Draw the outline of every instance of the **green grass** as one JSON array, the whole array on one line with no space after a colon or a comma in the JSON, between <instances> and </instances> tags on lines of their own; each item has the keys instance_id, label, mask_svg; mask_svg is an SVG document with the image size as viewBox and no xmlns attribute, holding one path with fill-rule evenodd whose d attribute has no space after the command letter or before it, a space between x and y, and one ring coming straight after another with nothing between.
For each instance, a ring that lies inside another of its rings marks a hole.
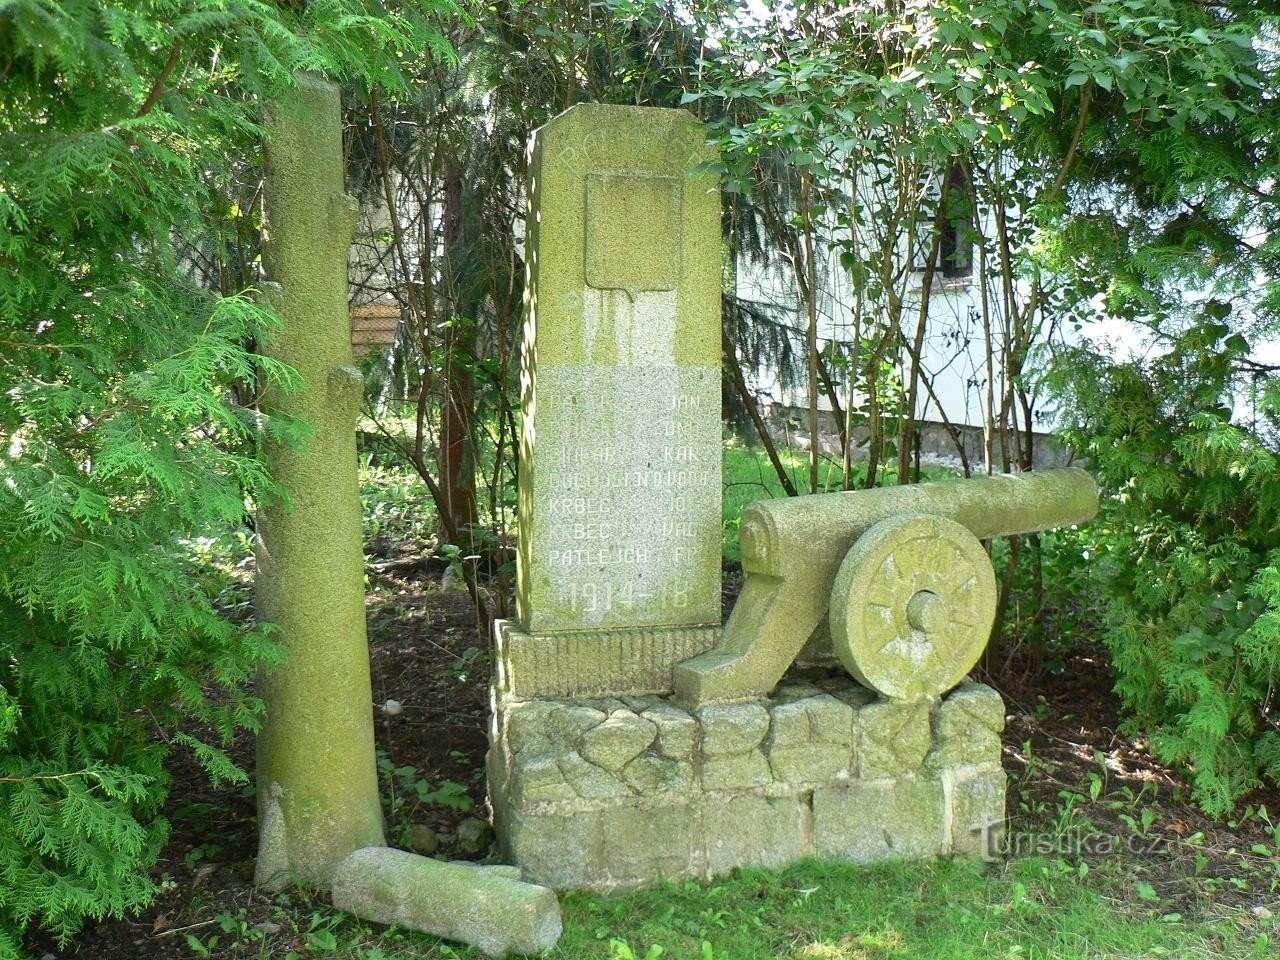
<instances>
[{"instance_id":1,"label":"green grass","mask_svg":"<svg viewBox=\"0 0 1280 960\"><path fill-rule=\"evenodd\" d=\"M1060 859L1029 858L991 866L968 860L886 864L869 868L808 862L776 874L751 869L714 883L689 883L618 897L574 895L563 900L565 932L549 960L842 960L1013 960L1137 960L1141 958L1258 958L1274 956L1267 931L1272 924L1244 916L1186 920L1169 904L1136 896L1124 868L1086 872ZM244 920L223 924L228 928L205 956L247 958L331 957L335 960L479 960L474 951L407 931L374 929L321 907L310 910L296 902L280 913L284 928L272 937L259 936Z\"/></svg>"},{"instance_id":2,"label":"green grass","mask_svg":"<svg viewBox=\"0 0 1280 960\"><path fill-rule=\"evenodd\" d=\"M723 527L723 547L725 559L739 561L738 529L742 513L746 506L758 500L780 497L785 495L776 473L763 452L748 448L735 438L725 441L722 465L723 496L722 501ZM795 483L803 483L800 476L805 466L804 461L789 451L783 453L783 462L787 465Z\"/></svg>"},{"instance_id":3,"label":"green grass","mask_svg":"<svg viewBox=\"0 0 1280 960\"><path fill-rule=\"evenodd\" d=\"M1264 955L1230 923L1190 925L1162 918L1168 915L1146 904L1132 910L1112 902L1086 878L1049 861L1034 859L989 868L970 860L891 864L871 868L809 863L777 875L748 870L723 883L666 889L617 900L579 897L566 902L567 933L555 956L567 958L654 957L658 945L665 956L709 960L764 960L768 958L830 958L834 960L1025 957L1056 958L1176 956L1180 958Z\"/></svg>"},{"instance_id":4,"label":"green grass","mask_svg":"<svg viewBox=\"0 0 1280 960\"><path fill-rule=\"evenodd\" d=\"M743 509L752 502L786 495L777 474L763 449L746 446L739 438L731 437L725 440L722 469L723 494L722 505L724 527L723 546L725 560L740 561L738 529ZM795 489L807 493L809 482L809 466L807 453L786 448L779 448L779 458L790 475ZM841 464L825 458L820 465L820 480L824 489L841 490Z\"/></svg>"}]
</instances>

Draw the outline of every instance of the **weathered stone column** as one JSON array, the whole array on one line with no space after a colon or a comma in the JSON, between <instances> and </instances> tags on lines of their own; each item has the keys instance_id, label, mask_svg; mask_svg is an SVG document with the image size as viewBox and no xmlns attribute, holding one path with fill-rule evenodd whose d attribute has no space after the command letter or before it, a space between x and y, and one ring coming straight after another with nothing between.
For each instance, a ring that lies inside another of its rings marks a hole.
<instances>
[{"instance_id":1,"label":"weathered stone column","mask_svg":"<svg viewBox=\"0 0 1280 960\"><path fill-rule=\"evenodd\" d=\"M389 848L370 848L356 851L339 864L333 879L332 897L335 907L376 922L399 925L470 944L492 957L504 957L511 953L540 955L555 945L563 929L556 893L544 887L521 882L519 868L504 866L484 866L469 862L444 862Z\"/></svg>"},{"instance_id":2,"label":"weathered stone column","mask_svg":"<svg viewBox=\"0 0 1280 960\"><path fill-rule=\"evenodd\" d=\"M720 402L720 204L716 175L699 167L715 158L701 126L685 111L584 104L573 107L536 132L531 152L527 308L522 376L523 421L519 512L518 623L499 626L499 692L521 699L571 694L660 692L670 690L673 665L710 647L718 638L720 617L721 465Z\"/></svg>"},{"instance_id":3,"label":"weathered stone column","mask_svg":"<svg viewBox=\"0 0 1280 960\"><path fill-rule=\"evenodd\" d=\"M258 512L257 612L260 620L275 624L289 655L286 663L261 681L268 714L258 742L257 774L260 835L257 882L280 886L294 877L316 886L328 882L338 862L355 850L384 842L375 763L369 654L366 634L355 425L362 394L361 374L353 367L347 299L347 258L356 216L356 201L345 195L338 87L315 77L301 76L294 94L273 105L267 122L265 262L270 296L283 324L264 344L264 353L293 367L303 379L301 390L270 392L262 401L265 412L306 420L314 432L300 449L267 440L271 472L289 498Z\"/></svg>"}]
</instances>

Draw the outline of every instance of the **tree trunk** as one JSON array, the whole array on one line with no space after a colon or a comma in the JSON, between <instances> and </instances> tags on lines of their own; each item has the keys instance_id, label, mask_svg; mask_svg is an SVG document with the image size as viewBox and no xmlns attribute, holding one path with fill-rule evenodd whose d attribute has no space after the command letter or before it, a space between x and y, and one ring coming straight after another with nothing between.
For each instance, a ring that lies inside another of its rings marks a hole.
<instances>
[{"instance_id":1,"label":"tree trunk","mask_svg":"<svg viewBox=\"0 0 1280 960\"><path fill-rule=\"evenodd\" d=\"M371 685L364 605L361 515L356 471L355 426L362 395L362 377L353 365L347 302L347 261L358 207L343 191L343 163L338 86L304 74L297 89L274 104L267 119L265 267L271 283L266 289L283 325L264 344L264 354L292 366L304 381L300 390L268 392L261 405L267 414L301 419L312 427L312 436L300 447L267 440L266 451L273 477L289 496L262 509L258 517L257 615L261 621L275 624L288 661L261 680L267 715L258 741L257 774L260 842L255 879L276 888L296 879L308 885L326 884L339 862L356 849L384 842L375 764Z\"/></svg>"},{"instance_id":2,"label":"tree trunk","mask_svg":"<svg viewBox=\"0 0 1280 960\"><path fill-rule=\"evenodd\" d=\"M847 451L849 444L849 427L845 411L839 397L837 386L821 353L816 358L816 367L824 391L832 408L832 418L836 424L839 440L843 450Z\"/></svg>"},{"instance_id":3,"label":"tree trunk","mask_svg":"<svg viewBox=\"0 0 1280 960\"><path fill-rule=\"evenodd\" d=\"M929 250L921 283L920 302L914 336L908 345L909 369L906 409L900 436L898 484L912 483L910 466L913 449L918 449L919 441L916 428L919 387L923 371L922 356L923 346L928 324L932 290L936 272L943 230L947 228L947 207L951 186L952 175L950 165L944 176L940 191L939 205L934 218ZM920 477L918 461L913 482L919 482Z\"/></svg>"},{"instance_id":4,"label":"tree trunk","mask_svg":"<svg viewBox=\"0 0 1280 960\"><path fill-rule=\"evenodd\" d=\"M461 537L469 542L457 546L466 547L470 546L471 529L478 519L471 415L474 398L474 383L472 377L461 369L461 364L454 362L449 366L441 425L438 464L445 504ZM450 337L445 341L458 350Z\"/></svg>"},{"instance_id":5,"label":"tree trunk","mask_svg":"<svg viewBox=\"0 0 1280 960\"><path fill-rule=\"evenodd\" d=\"M813 227L809 203L810 189L810 180L808 172L802 168L801 175L801 201L803 221L805 287L807 306L806 338L808 357L808 421L809 437L810 493L818 493L820 452L818 395L819 385L816 298L816 277L814 260Z\"/></svg>"},{"instance_id":6,"label":"tree trunk","mask_svg":"<svg viewBox=\"0 0 1280 960\"><path fill-rule=\"evenodd\" d=\"M475 386L470 364L474 363L475 342L472 318L462 316L464 298L446 291L446 300L453 305L454 316L444 335L446 363L439 442L438 471L447 509L461 538L468 542L455 544L467 551L472 550L472 528L478 519L475 473L472 413L474 408ZM443 230L447 264L456 263L457 249L463 242L463 179L461 169L451 163L445 175L445 193Z\"/></svg>"}]
</instances>

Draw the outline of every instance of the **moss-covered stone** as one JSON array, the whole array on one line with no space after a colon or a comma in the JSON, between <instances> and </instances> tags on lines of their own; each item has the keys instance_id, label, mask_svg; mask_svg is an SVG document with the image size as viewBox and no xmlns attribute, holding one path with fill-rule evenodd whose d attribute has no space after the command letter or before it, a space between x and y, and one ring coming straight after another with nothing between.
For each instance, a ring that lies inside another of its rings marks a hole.
<instances>
[{"instance_id":1,"label":"moss-covered stone","mask_svg":"<svg viewBox=\"0 0 1280 960\"><path fill-rule=\"evenodd\" d=\"M544 756L535 758L525 755L515 767L510 785L512 796L517 803L525 805L572 799L577 795L565 778L556 756Z\"/></svg>"},{"instance_id":2,"label":"moss-covered stone","mask_svg":"<svg viewBox=\"0 0 1280 960\"><path fill-rule=\"evenodd\" d=\"M717 647L678 666L674 678L677 697L689 705L767 695L827 617L837 571L853 544L877 522L906 514L930 515L956 521L978 538L1030 532L1090 520L1098 510L1097 484L1085 471L1070 469L759 501L745 510L739 530L746 581Z\"/></svg>"},{"instance_id":3,"label":"moss-covered stone","mask_svg":"<svg viewBox=\"0 0 1280 960\"><path fill-rule=\"evenodd\" d=\"M769 763L762 751L753 749L748 752L722 756L711 756L704 758L701 768L702 787L709 792L750 790L770 784L773 778Z\"/></svg>"},{"instance_id":4,"label":"moss-covered stone","mask_svg":"<svg viewBox=\"0 0 1280 960\"><path fill-rule=\"evenodd\" d=\"M770 750L810 744L812 737L812 733L808 714L803 702L782 702L770 709L771 724L768 736Z\"/></svg>"},{"instance_id":5,"label":"moss-covered stone","mask_svg":"<svg viewBox=\"0 0 1280 960\"><path fill-rule=\"evenodd\" d=\"M930 701L894 702L883 701L866 706L858 714L859 743L858 750L859 777L863 779L892 778L919 771L932 744L931 718L933 705Z\"/></svg>"},{"instance_id":6,"label":"moss-covered stone","mask_svg":"<svg viewBox=\"0 0 1280 960\"><path fill-rule=\"evenodd\" d=\"M1007 776L1002 769L986 771L954 782L951 787L951 848L953 853L990 859L998 857L1002 850L1006 819L1006 800Z\"/></svg>"},{"instance_id":7,"label":"moss-covered stone","mask_svg":"<svg viewBox=\"0 0 1280 960\"><path fill-rule=\"evenodd\" d=\"M706 707L696 713L702 736L702 752L708 757L717 757L740 754L758 747L768 731L770 723L769 714L763 706L757 703L739 703L718 705Z\"/></svg>"},{"instance_id":8,"label":"moss-covered stone","mask_svg":"<svg viewBox=\"0 0 1280 960\"><path fill-rule=\"evenodd\" d=\"M852 708L856 713L869 704L876 702L877 698L872 692L857 684L850 684L845 678L837 683L825 686L824 691Z\"/></svg>"},{"instance_id":9,"label":"moss-covered stone","mask_svg":"<svg viewBox=\"0 0 1280 960\"><path fill-rule=\"evenodd\" d=\"M558 701L534 701L524 704L514 705L503 713L505 728L503 738L508 749L514 754L527 753L548 753L552 751L555 738L552 734L552 717L563 708ZM596 723L603 722L607 715L599 713Z\"/></svg>"},{"instance_id":10,"label":"moss-covered stone","mask_svg":"<svg viewBox=\"0 0 1280 960\"><path fill-rule=\"evenodd\" d=\"M1002 749L1000 734L1005 724L1004 703L996 691L982 684L970 683L960 687L940 704L935 722L935 746L929 757L929 765L932 770L969 765L999 768Z\"/></svg>"},{"instance_id":11,"label":"moss-covered stone","mask_svg":"<svg viewBox=\"0 0 1280 960\"><path fill-rule=\"evenodd\" d=\"M611 808L603 812L604 859L613 889L650 885L663 879L685 877L698 858L702 835L701 806L694 801L660 806L625 806Z\"/></svg>"},{"instance_id":12,"label":"moss-covered stone","mask_svg":"<svg viewBox=\"0 0 1280 960\"><path fill-rule=\"evenodd\" d=\"M583 631L571 633L529 633L510 621L495 621L495 690L503 700L520 701L551 697L596 697L620 691L668 693L672 690L672 672L675 664L710 649L721 639L720 624L699 627L645 628Z\"/></svg>"},{"instance_id":13,"label":"moss-covered stone","mask_svg":"<svg viewBox=\"0 0 1280 960\"><path fill-rule=\"evenodd\" d=\"M528 881L558 889L578 889L595 885L594 879L605 876L603 820L603 809L584 809L565 814L541 814L510 810L502 826L504 848L511 859L521 867Z\"/></svg>"},{"instance_id":14,"label":"moss-covered stone","mask_svg":"<svg viewBox=\"0 0 1280 960\"><path fill-rule=\"evenodd\" d=\"M516 753L556 754L572 748L586 731L606 721L608 714L587 704L552 701L534 701L513 707L505 712L508 729L506 738L511 750Z\"/></svg>"},{"instance_id":15,"label":"moss-covered stone","mask_svg":"<svg viewBox=\"0 0 1280 960\"><path fill-rule=\"evenodd\" d=\"M528 273L522 373L522 429L517 608L521 631L507 634L502 681L518 696L593 690L638 694L669 691L673 664L706 646L707 630L720 624L720 206L716 178L705 166L716 158L702 126L686 111L580 103L537 130L531 150Z\"/></svg>"},{"instance_id":16,"label":"moss-covered stone","mask_svg":"<svg viewBox=\"0 0 1280 960\"><path fill-rule=\"evenodd\" d=\"M896 781L852 782L846 785L818 787L813 795L814 839L816 853L819 857L848 860L860 863L880 862L891 858L916 859L938 856L948 850L942 782L934 780L901 779Z\"/></svg>"},{"instance_id":17,"label":"moss-covered stone","mask_svg":"<svg viewBox=\"0 0 1280 960\"><path fill-rule=\"evenodd\" d=\"M806 795L774 797L747 795L709 797L704 801L703 816L708 874L715 876L739 867L754 866L777 868L813 854L812 819L809 799Z\"/></svg>"},{"instance_id":18,"label":"moss-covered stone","mask_svg":"<svg viewBox=\"0 0 1280 960\"><path fill-rule=\"evenodd\" d=\"M579 753L589 762L614 772L619 771L649 747L656 738L658 731L656 725L626 710L619 710L602 723L588 730L581 736L578 746Z\"/></svg>"},{"instance_id":19,"label":"moss-covered stone","mask_svg":"<svg viewBox=\"0 0 1280 960\"><path fill-rule=\"evenodd\" d=\"M833 584L829 607L830 636L834 651L852 676L884 697L907 699L935 698L956 686L976 663L989 638L996 611L997 589L991 562L980 541L960 523L946 517L920 514L890 517L876 523L856 540L840 565Z\"/></svg>"},{"instance_id":20,"label":"moss-covered stone","mask_svg":"<svg viewBox=\"0 0 1280 960\"><path fill-rule=\"evenodd\" d=\"M772 697L778 702L783 703L819 695L824 692L818 685L805 681L783 681L778 686Z\"/></svg>"},{"instance_id":21,"label":"moss-covered stone","mask_svg":"<svg viewBox=\"0 0 1280 960\"><path fill-rule=\"evenodd\" d=\"M1005 724L1005 707L1002 697L993 689L980 683L966 683L958 688L941 702L937 725L939 738L945 740L963 738L978 729L997 735L1003 731Z\"/></svg>"},{"instance_id":22,"label":"moss-covered stone","mask_svg":"<svg viewBox=\"0 0 1280 960\"><path fill-rule=\"evenodd\" d=\"M848 746L842 748L829 744L809 744L790 748L771 748L767 754L773 779L795 785L814 784L846 779L852 776L855 769L852 751Z\"/></svg>"},{"instance_id":23,"label":"moss-covered stone","mask_svg":"<svg viewBox=\"0 0 1280 960\"><path fill-rule=\"evenodd\" d=\"M698 742L699 730L697 722L688 713L665 701L660 701L646 709L641 715L657 727L657 747L664 756L679 760L691 760Z\"/></svg>"},{"instance_id":24,"label":"moss-covered stone","mask_svg":"<svg viewBox=\"0 0 1280 960\"><path fill-rule=\"evenodd\" d=\"M696 787L692 764L687 761L646 754L635 758L621 773L622 780L639 796L652 796L662 793L687 794Z\"/></svg>"},{"instance_id":25,"label":"moss-covered stone","mask_svg":"<svg viewBox=\"0 0 1280 960\"><path fill-rule=\"evenodd\" d=\"M795 784L816 783L848 778L856 772L854 757L855 736L853 708L832 696L820 694L803 699L781 703L771 709L771 728L765 744L774 779Z\"/></svg>"},{"instance_id":26,"label":"moss-covered stone","mask_svg":"<svg viewBox=\"0 0 1280 960\"><path fill-rule=\"evenodd\" d=\"M479 870L492 876L513 880L523 880L522 871L518 866L505 864L486 864L470 861L454 861L457 865Z\"/></svg>"},{"instance_id":27,"label":"moss-covered stone","mask_svg":"<svg viewBox=\"0 0 1280 960\"><path fill-rule=\"evenodd\" d=\"M533 879L563 887L609 891L653 884L661 878L706 877L743 865L779 866L814 854L868 862L957 852L974 855L999 842L997 819L1003 807L1004 783L996 752L973 764L974 755L934 749L920 766L933 734L942 730L953 740L974 727L988 737L1004 713L994 692L973 684L961 688L933 711L928 703L867 702L868 692L844 678L794 687L785 698L761 703L708 706L695 717L661 698L596 699L525 714L549 718L570 705L587 710L581 717L624 729L647 723L654 730L651 741L617 772L587 760L568 747L550 757L528 749L517 754L503 748L504 712L526 710L521 703L498 709L493 757L507 757L510 773L497 766L490 780L501 793L493 798L496 820L509 849L531 868ZM650 738L648 732L609 757L612 764ZM855 763L861 746L867 750L867 763Z\"/></svg>"},{"instance_id":28,"label":"moss-covered stone","mask_svg":"<svg viewBox=\"0 0 1280 960\"><path fill-rule=\"evenodd\" d=\"M772 724L770 744L780 746L793 746L805 743L822 743L851 748L855 742L854 709L848 704L830 695L820 694L800 700L778 705L771 710Z\"/></svg>"},{"instance_id":29,"label":"moss-covered stone","mask_svg":"<svg viewBox=\"0 0 1280 960\"><path fill-rule=\"evenodd\" d=\"M588 800L601 800L631 796L631 791L614 773L589 762L576 752L569 752L559 758L557 762L563 776L578 797Z\"/></svg>"},{"instance_id":30,"label":"moss-covered stone","mask_svg":"<svg viewBox=\"0 0 1280 960\"><path fill-rule=\"evenodd\" d=\"M637 714L641 714L647 709L663 704L664 702L661 698L655 695L644 695L640 696L626 696L622 698L623 703L631 710Z\"/></svg>"},{"instance_id":31,"label":"moss-covered stone","mask_svg":"<svg viewBox=\"0 0 1280 960\"><path fill-rule=\"evenodd\" d=\"M354 851L334 869L332 896L335 907L376 922L397 925L470 944L492 957L543 953L556 944L562 930L558 900L552 890L511 878L506 870L443 862L388 848L376 847Z\"/></svg>"}]
</instances>

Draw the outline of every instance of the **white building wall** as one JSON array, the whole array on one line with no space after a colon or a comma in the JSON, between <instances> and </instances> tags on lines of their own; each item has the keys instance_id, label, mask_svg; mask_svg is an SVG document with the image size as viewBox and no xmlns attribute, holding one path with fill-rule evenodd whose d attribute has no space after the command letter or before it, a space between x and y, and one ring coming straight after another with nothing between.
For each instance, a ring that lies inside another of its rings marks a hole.
<instances>
[{"instance_id":1,"label":"white building wall","mask_svg":"<svg viewBox=\"0 0 1280 960\"><path fill-rule=\"evenodd\" d=\"M938 272L931 291L927 332L922 352L922 365L931 382L937 402L922 388L915 413L919 419L940 420L943 412L951 422L980 427L984 424L984 402L987 374L977 277L944 279ZM819 285L817 299L818 335L821 345L834 339L848 344L852 339L857 297L848 274L840 265L837 251L827 248L817 253ZM736 281L736 294L740 299L769 305L788 313L797 344L802 354L807 314L788 264L775 262L766 267L740 261ZM806 388L786 390L773 370L759 370L748 376L762 399L791 406L807 406ZM919 308L922 271L913 271L906 277L903 315L904 331L909 338L914 334ZM820 409L831 409L826 397L819 392ZM1003 385L997 378L994 391L999 398ZM855 392L855 403L862 398Z\"/></svg>"}]
</instances>

